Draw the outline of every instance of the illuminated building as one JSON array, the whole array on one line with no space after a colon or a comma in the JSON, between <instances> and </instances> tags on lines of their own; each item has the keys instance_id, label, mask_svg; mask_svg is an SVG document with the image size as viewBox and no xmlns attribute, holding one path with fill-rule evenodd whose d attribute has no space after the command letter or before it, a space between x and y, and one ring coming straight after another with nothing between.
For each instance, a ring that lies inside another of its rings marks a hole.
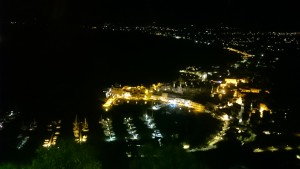
<instances>
[{"instance_id":1,"label":"illuminated building","mask_svg":"<svg viewBox=\"0 0 300 169\"><path fill-rule=\"evenodd\" d=\"M260 93L261 89L253 88L248 89L240 88L239 87L240 92L247 93Z\"/></svg>"},{"instance_id":2,"label":"illuminated building","mask_svg":"<svg viewBox=\"0 0 300 169\"><path fill-rule=\"evenodd\" d=\"M224 80L226 85L230 84L234 84L235 86L239 85L237 84L241 82L242 83L248 83L248 79L244 78L239 79L231 78L225 78Z\"/></svg>"}]
</instances>

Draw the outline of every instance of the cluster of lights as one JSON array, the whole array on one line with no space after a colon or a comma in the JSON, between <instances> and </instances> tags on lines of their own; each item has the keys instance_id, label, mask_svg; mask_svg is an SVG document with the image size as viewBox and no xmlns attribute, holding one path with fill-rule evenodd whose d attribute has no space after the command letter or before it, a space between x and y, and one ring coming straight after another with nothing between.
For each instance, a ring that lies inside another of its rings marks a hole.
<instances>
[{"instance_id":1,"label":"cluster of lights","mask_svg":"<svg viewBox=\"0 0 300 169\"><path fill-rule=\"evenodd\" d=\"M34 131L37 127L37 124L35 120L33 120L29 125L28 129L26 126L23 130L22 128L23 132L16 138L20 139L20 140L17 146L17 149L19 149L23 148L25 144L26 144L30 137L28 131L30 132Z\"/></svg>"},{"instance_id":2,"label":"cluster of lights","mask_svg":"<svg viewBox=\"0 0 300 169\"><path fill-rule=\"evenodd\" d=\"M183 108L188 108L189 112L191 111L196 112L210 112L205 110L204 106L198 103L193 102L185 99L175 98L168 97L167 91L178 93L177 89L175 92L175 82L173 85L157 83L159 84L153 84L152 87L148 90L147 95L143 93L136 95L131 89L135 87L127 87L126 91L122 91L117 94L109 96L107 101L102 107L107 108L114 105L116 100L117 99L124 99L128 104L130 100L135 100L137 104L137 100L144 100L146 105L148 101L157 101L161 103L153 106L152 109L155 110L159 110L163 106L177 107L181 110ZM233 101L228 101L224 106L220 107L220 109L229 107L234 106L234 103L241 105L241 109L239 112L239 119L242 124L242 115L244 112L244 96L248 93L261 93L261 89L244 87L238 87L240 83L244 84L249 83L249 79L245 78L232 78L228 69L224 79L220 80L223 76L223 74L218 74L218 78L210 81L215 82L215 83L212 89L212 94L219 94L219 98L223 95L230 95L231 91L235 91L232 100ZM216 144L221 141L229 128L229 124L231 119L226 113L225 115L221 116L216 115L219 119L223 121L223 125L222 130L215 135L206 145L199 148L194 149L186 148L190 151L202 151L207 150L212 148L216 148ZM196 67L192 67L185 70L180 70L180 73L190 76L189 79L193 78L197 78L198 81L207 81L208 76L216 72L200 72ZM246 64L248 63L248 59L253 57L254 55L235 49L231 48L227 48L227 50L232 51L238 53L242 55L242 61ZM269 110L266 105L261 104L259 109L258 109L261 114L261 119L265 110ZM242 144L248 140L252 140L257 135L253 134L248 138L241 138ZM145 122L150 129L155 128L155 125L151 123L151 119ZM131 130L131 126L127 124L128 129L128 133L132 135L132 138L135 138ZM188 85L189 81L184 83L180 83L180 85ZM183 36L176 35L176 38L182 38ZM191 86L196 82L191 80L192 81ZM144 119L148 119L150 117L144 117ZM251 105L251 111L253 110Z\"/></svg>"},{"instance_id":3,"label":"cluster of lights","mask_svg":"<svg viewBox=\"0 0 300 169\"><path fill-rule=\"evenodd\" d=\"M146 114L144 114L142 118L142 119L147 126L147 127L153 131L152 136L153 139L156 139L157 138L160 145L161 145L161 140L163 137L159 130L157 128L156 130L156 125L154 121L153 117L149 116Z\"/></svg>"},{"instance_id":4,"label":"cluster of lights","mask_svg":"<svg viewBox=\"0 0 300 169\"><path fill-rule=\"evenodd\" d=\"M3 130L6 124L9 123L16 118L19 113L20 115L20 112L10 111L11 112L6 112L4 116L5 117L0 118L0 131Z\"/></svg>"},{"instance_id":5,"label":"cluster of lights","mask_svg":"<svg viewBox=\"0 0 300 169\"><path fill-rule=\"evenodd\" d=\"M265 152L269 151L270 152L285 151L290 151L296 149L300 149L300 146L296 147L288 146L290 145L287 145L283 146L271 146L263 148L256 148L252 151L256 153Z\"/></svg>"},{"instance_id":6,"label":"cluster of lights","mask_svg":"<svg viewBox=\"0 0 300 169\"><path fill-rule=\"evenodd\" d=\"M75 120L73 123L73 131L75 139L76 142L78 143L82 143L87 141L87 132L89 131L88 124L85 117L85 121L82 123L83 122L78 122L77 119L77 114Z\"/></svg>"},{"instance_id":7,"label":"cluster of lights","mask_svg":"<svg viewBox=\"0 0 300 169\"><path fill-rule=\"evenodd\" d=\"M61 127L61 120L56 120L58 121L52 121L51 124L48 125L48 130L50 133L50 137L44 140L43 147L48 148L52 146L56 145L56 140L57 142L58 135L60 135L60 132L59 131Z\"/></svg>"},{"instance_id":8,"label":"cluster of lights","mask_svg":"<svg viewBox=\"0 0 300 169\"><path fill-rule=\"evenodd\" d=\"M222 44L224 48L231 46L242 48L249 48L250 45L257 43L259 44L262 38L267 44L260 47L264 50L277 51L283 51L286 50L279 45L285 44L300 44L296 37L297 33L295 32L252 32L254 31L245 32L239 31L235 28L225 29L222 27L215 29L200 29L195 32L195 27L189 27L193 29L192 33L188 27L182 28L172 28L153 25L147 26L133 26L135 27L127 26L117 26L110 24L105 24L102 28L103 30L122 31L128 32L131 31L138 31L152 35L168 37L172 37L178 39L190 40L197 44L211 45L216 43ZM89 29L96 29L98 28L93 26ZM219 31L220 28L223 31ZM247 51L252 51L251 49Z\"/></svg>"},{"instance_id":9,"label":"cluster of lights","mask_svg":"<svg viewBox=\"0 0 300 169\"><path fill-rule=\"evenodd\" d=\"M29 139L30 137L29 136L25 136L21 141L20 144L17 145L17 149L21 149L26 143Z\"/></svg>"},{"instance_id":10,"label":"cluster of lights","mask_svg":"<svg viewBox=\"0 0 300 169\"><path fill-rule=\"evenodd\" d=\"M160 96L152 94L149 92L147 96L146 95L142 95L133 97L132 95L133 94L127 91L117 95L111 95L103 105L103 107L106 111L114 105L115 105L116 100L121 99L127 100L126 101L128 104L130 100L144 100L144 103L147 104L148 102L147 103L148 99L150 101L160 100L159 101L169 104L172 107L177 107L177 106L181 107L185 107L191 109L193 109L193 112L197 113L200 112L204 112L204 107L202 104L190 101L190 100L176 98L174 99L167 96ZM152 85L156 87L153 89L159 90L160 85ZM160 109L160 106L154 106L153 109ZM151 91L152 90L145 89L145 91Z\"/></svg>"},{"instance_id":11,"label":"cluster of lights","mask_svg":"<svg viewBox=\"0 0 300 169\"><path fill-rule=\"evenodd\" d=\"M205 151L217 148L216 144L221 141L223 140L223 138L230 127L229 126L230 122L230 118L229 116L225 114L226 115L224 115L218 118L221 119L223 121L224 121L222 128L222 130L221 130L213 137L212 138L212 139L208 141L207 145L198 147L191 149L188 150L188 152Z\"/></svg>"},{"instance_id":12,"label":"cluster of lights","mask_svg":"<svg viewBox=\"0 0 300 169\"><path fill-rule=\"evenodd\" d=\"M137 140L138 138L138 133L137 135L136 131L137 133L136 128L134 125L132 121L132 118L130 117L126 118L125 116L124 121L124 123L127 127L127 131L130 136L130 139L133 140Z\"/></svg>"},{"instance_id":13,"label":"cluster of lights","mask_svg":"<svg viewBox=\"0 0 300 169\"><path fill-rule=\"evenodd\" d=\"M116 139L115 134L112 127L112 121L108 118L104 119L103 119L98 123L102 124L102 128L104 129L104 133L106 137L106 139L104 139L108 142L115 141Z\"/></svg>"}]
</instances>

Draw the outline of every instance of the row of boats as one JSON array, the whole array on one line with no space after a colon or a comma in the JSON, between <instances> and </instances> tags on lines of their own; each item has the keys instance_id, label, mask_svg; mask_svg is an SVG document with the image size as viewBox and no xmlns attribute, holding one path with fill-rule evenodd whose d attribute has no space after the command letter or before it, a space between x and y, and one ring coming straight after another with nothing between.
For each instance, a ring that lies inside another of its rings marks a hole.
<instances>
[{"instance_id":1,"label":"row of boats","mask_svg":"<svg viewBox=\"0 0 300 169\"><path fill-rule=\"evenodd\" d=\"M73 132L75 139L76 143L82 143L87 141L89 129L86 117L83 121L78 120L77 114L73 123ZM50 148L48 147L56 145L57 140L60 133L61 124L61 120L54 120L48 124L46 129L49 133L44 140L43 147ZM17 136L18 142L16 148L21 150L30 138L30 133L37 128L37 122L34 120L27 125L23 123L21 127L21 133ZM105 141L111 142L116 140L116 135L113 129L112 120L109 118L101 118L99 122L102 126L103 131L105 136ZM126 126L126 130L128 134L125 138L126 140L130 139L131 140L139 140L139 134L138 134L135 126L131 117L125 117L122 123ZM159 140L163 138L160 132L156 127L153 117L144 114L140 119L144 121L144 123L149 129L153 130L152 137L154 139L159 138Z\"/></svg>"},{"instance_id":2,"label":"row of boats","mask_svg":"<svg viewBox=\"0 0 300 169\"><path fill-rule=\"evenodd\" d=\"M112 120L109 118L104 118L106 119L101 119L99 122L102 126L103 131L104 129L105 141L110 142L116 140L115 132L113 131Z\"/></svg>"},{"instance_id":3,"label":"row of boats","mask_svg":"<svg viewBox=\"0 0 300 169\"><path fill-rule=\"evenodd\" d=\"M89 130L88 124L86 118L84 118L84 121L78 121L78 118L76 114L75 121L73 123L73 131L75 139L76 142L78 143L82 143L87 141L87 134Z\"/></svg>"},{"instance_id":4,"label":"row of boats","mask_svg":"<svg viewBox=\"0 0 300 169\"><path fill-rule=\"evenodd\" d=\"M23 148L30 138L30 137L37 127L37 123L35 119L33 119L33 120L25 122L23 120L23 122L18 130L19 133L17 134L16 139L16 149L20 150L21 149ZM11 111L6 112L0 116L0 131L5 130L3 129L7 128L8 124L11 123L19 117L21 113L18 111L11 110ZM12 126L8 128L16 128Z\"/></svg>"},{"instance_id":5,"label":"row of boats","mask_svg":"<svg viewBox=\"0 0 300 169\"><path fill-rule=\"evenodd\" d=\"M132 120L134 120L130 117L125 117L124 120L123 125L124 123L127 127L127 129L126 129L129 135L129 137L131 140L137 140L138 138L138 136L135 125L134 125ZM128 137L125 138L127 141Z\"/></svg>"},{"instance_id":6,"label":"row of boats","mask_svg":"<svg viewBox=\"0 0 300 169\"><path fill-rule=\"evenodd\" d=\"M53 121L49 124L47 126L47 130L49 133L49 134L45 140L44 139L43 147L50 148L48 147L56 145L57 140L59 135L60 135L61 124L61 120L55 120Z\"/></svg>"},{"instance_id":7,"label":"row of boats","mask_svg":"<svg viewBox=\"0 0 300 169\"><path fill-rule=\"evenodd\" d=\"M88 125L86 118L84 118L84 121L79 121L77 116L76 114L75 120L73 123L73 132L75 139L76 142L78 143L82 143L87 141L87 134L89 130ZM47 126L47 130L50 134L44 141L43 147L50 148L48 147L56 145L57 139L60 134L61 122L61 120L55 120L57 121L53 121L48 125Z\"/></svg>"},{"instance_id":8,"label":"row of boats","mask_svg":"<svg viewBox=\"0 0 300 169\"><path fill-rule=\"evenodd\" d=\"M5 126L16 118L20 113L21 112L15 111L7 111L9 112L5 112L1 117L0 115L0 131L3 130L4 130Z\"/></svg>"},{"instance_id":9,"label":"row of boats","mask_svg":"<svg viewBox=\"0 0 300 169\"><path fill-rule=\"evenodd\" d=\"M109 142L114 141L116 140L116 136L114 130L113 131L112 120L109 118L101 118L99 122L102 126L103 131L105 136L105 141ZM156 127L153 117L147 115L147 113L146 113L140 118L149 129L152 130L152 138L154 139L158 139L158 140L161 145L161 142L160 142L163 137L160 131ZM139 139L139 135L137 132L136 127L133 122L133 119L130 117L124 117L123 124L126 125L126 130L128 134L125 138L125 140L129 140L127 139L133 140L137 140Z\"/></svg>"},{"instance_id":10,"label":"row of boats","mask_svg":"<svg viewBox=\"0 0 300 169\"><path fill-rule=\"evenodd\" d=\"M159 129L156 128L156 125L152 116L149 116L146 112L141 118L144 122L145 126L146 124L148 128L152 130L152 138L155 139L159 139L163 138L163 137Z\"/></svg>"},{"instance_id":11,"label":"row of boats","mask_svg":"<svg viewBox=\"0 0 300 169\"><path fill-rule=\"evenodd\" d=\"M28 124L30 125L22 124L21 129L21 133L17 136L18 142L16 148L19 150L23 148L26 143L27 143L30 138L30 136L31 132L35 130L37 127L37 123L34 119L33 121Z\"/></svg>"}]
</instances>

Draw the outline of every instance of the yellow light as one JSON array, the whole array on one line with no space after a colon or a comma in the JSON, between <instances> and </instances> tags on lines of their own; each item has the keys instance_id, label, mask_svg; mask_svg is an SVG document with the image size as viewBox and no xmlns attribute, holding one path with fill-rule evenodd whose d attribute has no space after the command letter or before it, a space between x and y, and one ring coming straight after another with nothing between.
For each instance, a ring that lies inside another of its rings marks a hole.
<instances>
[{"instance_id":1,"label":"yellow light","mask_svg":"<svg viewBox=\"0 0 300 169\"><path fill-rule=\"evenodd\" d=\"M242 99L240 96L236 101L237 104L242 105L243 104Z\"/></svg>"},{"instance_id":2,"label":"yellow light","mask_svg":"<svg viewBox=\"0 0 300 169\"><path fill-rule=\"evenodd\" d=\"M267 104L260 103L260 107L259 111L260 113L260 117L263 118L263 113L264 111L268 111L269 110L267 106L265 105Z\"/></svg>"},{"instance_id":3,"label":"yellow light","mask_svg":"<svg viewBox=\"0 0 300 169\"><path fill-rule=\"evenodd\" d=\"M183 144L183 149L189 149L190 147L190 145L186 143Z\"/></svg>"},{"instance_id":4,"label":"yellow light","mask_svg":"<svg viewBox=\"0 0 300 169\"><path fill-rule=\"evenodd\" d=\"M300 133L296 133L295 135L296 137L300 137Z\"/></svg>"},{"instance_id":5,"label":"yellow light","mask_svg":"<svg viewBox=\"0 0 300 169\"><path fill-rule=\"evenodd\" d=\"M287 145L285 148L285 150L287 150L288 151L293 149L293 148Z\"/></svg>"},{"instance_id":6,"label":"yellow light","mask_svg":"<svg viewBox=\"0 0 300 169\"><path fill-rule=\"evenodd\" d=\"M261 113L266 110L269 110L267 106L265 104L261 103L260 104L260 110L259 110Z\"/></svg>"},{"instance_id":7,"label":"yellow light","mask_svg":"<svg viewBox=\"0 0 300 169\"><path fill-rule=\"evenodd\" d=\"M229 116L226 114L222 116L222 120L224 121L228 121L229 120Z\"/></svg>"},{"instance_id":8,"label":"yellow light","mask_svg":"<svg viewBox=\"0 0 300 169\"><path fill-rule=\"evenodd\" d=\"M275 152L273 151L278 151L278 148L276 148L273 146L266 148L270 151Z\"/></svg>"},{"instance_id":9,"label":"yellow light","mask_svg":"<svg viewBox=\"0 0 300 169\"><path fill-rule=\"evenodd\" d=\"M132 96L131 95L129 92L125 92L127 93L124 93L124 98L128 98Z\"/></svg>"}]
</instances>

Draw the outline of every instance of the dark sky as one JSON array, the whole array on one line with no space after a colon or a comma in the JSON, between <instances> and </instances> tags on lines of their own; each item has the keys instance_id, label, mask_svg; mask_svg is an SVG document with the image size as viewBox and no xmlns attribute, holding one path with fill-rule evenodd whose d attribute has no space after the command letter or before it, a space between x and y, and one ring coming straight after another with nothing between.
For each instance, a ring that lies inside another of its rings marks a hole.
<instances>
[{"instance_id":1,"label":"dark sky","mask_svg":"<svg viewBox=\"0 0 300 169\"><path fill-rule=\"evenodd\" d=\"M222 22L240 25L252 26L256 25L260 26L275 27L299 28L299 24L297 4L295 0L219 0L196 0L198 1L186 0L177 1L171 0L1 0L1 20L11 18L22 19L24 18L29 19L34 18L46 22L56 20L71 22L96 22L100 21L149 22L154 21L171 22L181 22L208 23L217 23Z\"/></svg>"}]
</instances>

